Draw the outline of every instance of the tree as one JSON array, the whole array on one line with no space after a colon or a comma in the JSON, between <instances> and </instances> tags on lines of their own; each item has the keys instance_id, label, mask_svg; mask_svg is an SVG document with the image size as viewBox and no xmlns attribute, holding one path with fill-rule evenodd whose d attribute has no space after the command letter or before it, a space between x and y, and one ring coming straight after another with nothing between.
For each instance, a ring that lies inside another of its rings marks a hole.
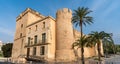
<instances>
[{"instance_id":1,"label":"tree","mask_svg":"<svg viewBox=\"0 0 120 64\"><path fill-rule=\"evenodd\" d=\"M101 58L101 48L100 47L102 42L101 41L103 40L112 41L111 38L110 34L104 32L104 31L99 32L95 31L97 32L93 32L89 34L89 42L92 42L93 44L97 44L98 56L99 64L100 64Z\"/></svg>"},{"instance_id":2,"label":"tree","mask_svg":"<svg viewBox=\"0 0 120 64\"><path fill-rule=\"evenodd\" d=\"M76 46L78 51L78 48L81 48L83 42L83 47L92 47L93 45L93 44L89 42L89 38L85 35L81 37L75 41L72 45L72 48L73 50Z\"/></svg>"},{"instance_id":3,"label":"tree","mask_svg":"<svg viewBox=\"0 0 120 64\"><path fill-rule=\"evenodd\" d=\"M117 54L120 53L120 45L118 44L116 44L115 47L115 51Z\"/></svg>"},{"instance_id":4,"label":"tree","mask_svg":"<svg viewBox=\"0 0 120 64\"><path fill-rule=\"evenodd\" d=\"M76 25L77 26L79 26L81 31L81 38L83 35L83 30L82 32L83 28L83 25L87 26L86 25L86 24L90 24L94 22L91 21L93 21L93 17L87 15L93 11L89 10L89 8L82 7L78 7L78 9L76 10L74 10L72 21L72 23ZM83 44L85 44L81 42L81 56L82 64L84 64L84 51Z\"/></svg>"},{"instance_id":5,"label":"tree","mask_svg":"<svg viewBox=\"0 0 120 64\"><path fill-rule=\"evenodd\" d=\"M103 47L105 55L107 56L109 54L113 54L114 53L115 55L115 47L114 42L112 38L112 36L108 38L110 39L104 39L102 40L104 48Z\"/></svg>"},{"instance_id":6,"label":"tree","mask_svg":"<svg viewBox=\"0 0 120 64\"><path fill-rule=\"evenodd\" d=\"M12 49L13 43L8 43L4 45L3 44L2 49L4 57L11 57Z\"/></svg>"}]
</instances>

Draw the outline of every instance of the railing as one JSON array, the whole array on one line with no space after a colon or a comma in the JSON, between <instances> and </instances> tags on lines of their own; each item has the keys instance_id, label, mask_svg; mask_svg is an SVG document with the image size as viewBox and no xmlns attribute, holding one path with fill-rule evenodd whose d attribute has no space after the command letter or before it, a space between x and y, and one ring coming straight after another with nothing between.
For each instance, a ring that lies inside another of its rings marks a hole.
<instances>
[{"instance_id":1,"label":"railing","mask_svg":"<svg viewBox=\"0 0 120 64\"><path fill-rule=\"evenodd\" d=\"M47 58L47 56L43 55L45 56L37 56L31 55L27 57L26 56L26 60L35 62L35 63L36 64L36 62L40 63L42 62L46 62L45 58L46 60ZM33 62L32 64L34 64Z\"/></svg>"},{"instance_id":2,"label":"railing","mask_svg":"<svg viewBox=\"0 0 120 64\"><path fill-rule=\"evenodd\" d=\"M29 58L41 60L44 60L45 57L38 56L30 55Z\"/></svg>"},{"instance_id":3,"label":"railing","mask_svg":"<svg viewBox=\"0 0 120 64\"><path fill-rule=\"evenodd\" d=\"M45 42L39 41L39 42L32 44L30 44L26 43L25 46L26 47L38 46L42 45L46 45L51 44L46 41Z\"/></svg>"}]
</instances>

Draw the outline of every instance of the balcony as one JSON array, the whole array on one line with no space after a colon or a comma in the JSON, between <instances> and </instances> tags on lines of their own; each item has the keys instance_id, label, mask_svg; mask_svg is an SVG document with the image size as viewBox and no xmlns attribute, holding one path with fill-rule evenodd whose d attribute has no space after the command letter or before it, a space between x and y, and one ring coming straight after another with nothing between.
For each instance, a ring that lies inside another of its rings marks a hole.
<instances>
[{"instance_id":1,"label":"balcony","mask_svg":"<svg viewBox=\"0 0 120 64\"><path fill-rule=\"evenodd\" d=\"M46 41L45 42L39 41L40 42L30 44L26 43L25 46L26 47L30 47L37 46L46 45L51 44Z\"/></svg>"},{"instance_id":2,"label":"balcony","mask_svg":"<svg viewBox=\"0 0 120 64\"><path fill-rule=\"evenodd\" d=\"M31 55L28 57L26 57L26 60L31 61L35 61L44 62L47 57L45 56L35 56Z\"/></svg>"}]
</instances>

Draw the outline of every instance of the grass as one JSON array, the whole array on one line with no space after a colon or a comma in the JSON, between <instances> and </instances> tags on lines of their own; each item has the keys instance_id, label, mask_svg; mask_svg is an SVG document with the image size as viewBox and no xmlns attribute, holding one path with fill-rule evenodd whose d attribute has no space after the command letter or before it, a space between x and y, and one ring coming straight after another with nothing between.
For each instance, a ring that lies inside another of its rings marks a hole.
<instances>
[{"instance_id":1,"label":"grass","mask_svg":"<svg viewBox=\"0 0 120 64\"><path fill-rule=\"evenodd\" d=\"M4 57L2 51L0 51L0 57Z\"/></svg>"}]
</instances>

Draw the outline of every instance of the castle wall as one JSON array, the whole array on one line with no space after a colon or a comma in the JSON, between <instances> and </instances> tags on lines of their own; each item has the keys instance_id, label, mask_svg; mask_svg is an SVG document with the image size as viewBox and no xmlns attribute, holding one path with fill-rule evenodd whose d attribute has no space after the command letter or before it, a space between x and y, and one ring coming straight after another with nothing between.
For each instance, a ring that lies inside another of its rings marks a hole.
<instances>
[{"instance_id":1,"label":"castle wall","mask_svg":"<svg viewBox=\"0 0 120 64\"><path fill-rule=\"evenodd\" d=\"M84 57L86 58L96 56L96 54L95 47L84 47ZM77 53L76 53L78 57L81 57L81 48L77 49L77 46L75 49Z\"/></svg>"},{"instance_id":2,"label":"castle wall","mask_svg":"<svg viewBox=\"0 0 120 64\"><path fill-rule=\"evenodd\" d=\"M29 17L27 24L28 25L29 25L37 21L42 19L42 17L40 17L30 12L28 12L28 19ZM37 13L37 12L36 11L36 13Z\"/></svg>"},{"instance_id":3,"label":"castle wall","mask_svg":"<svg viewBox=\"0 0 120 64\"><path fill-rule=\"evenodd\" d=\"M14 38L14 41L12 53L12 57L18 57L22 55L25 55L26 53L26 48L24 47L26 44L25 45L26 41L26 27L27 25L32 23L38 20L42 17L44 16L39 16L39 13L36 12L31 10L31 9L28 8L18 16L16 20L16 30Z\"/></svg>"},{"instance_id":4,"label":"castle wall","mask_svg":"<svg viewBox=\"0 0 120 64\"><path fill-rule=\"evenodd\" d=\"M37 40L38 38L37 43L38 44L42 44L42 34L45 33L46 33L46 42L44 42L49 44L45 45L40 45L29 47L27 48L30 48L30 55L33 56L33 47L36 47L36 56L46 57L44 58L47 60L54 60L55 56L55 20L48 16L49 17L43 18L43 20L36 21L38 22L27 26L26 31L27 29L26 34L27 34L26 37L26 44L28 44L28 37L32 38L31 43L30 41L30 45L34 45L34 36L37 35ZM40 55L40 48L41 46L45 46L45 55ZM36 31L36 27L37 25L37 29ZM44 24L43 23L45 23L45 27Z\"/></svg>"},{"instance_id":5,"label":"castle wall","mask_svg":"<svg viewBox=\"0 0 120 64\"><path fill-rule=\"evenodd\" d=\"M74 58L74 53L72 49L70 48L72 48L72 44L74 40L73 34L73 30L71 21L72 17L72 11L66 8L65 8L61 10L59 10L57 11L56 18L56 61L70 61L74 60L75 56Z\"/></svg>"},{"instance_id":6,"label":"castle wall","mask_svg":"<svg viewBox=\"0 0 120 64\"><path fill-rule=\"evenodd\" d=\"M26 15L25 15L18 20L16 22L16 30L14 38L14 42L12 52L12 57L17 57L21 55L22 53L23 55L25 50L24 47L25 43L24 45L26 34L26 22L24 21L27 21L28 17L27 13Z\"/></svg>"},{"instance_id":7,"label":"castle wall","mask_svg":"<svg viewBox=\"0 0 120 64\"><path fill-rule=\"evenodd\" d=\"M48 31L49 33L49 38L51 43L48 47L48 55L49 61L51 61L55 60L55 51L56 39L56 34L55 33L56 29L55 24L55 20L50 18L48 19L50 23L50 30Z\"/></svg>"},{"instance_id":8,"label":"castle wall","mask_svg":"<svg viewBox=\"0 0 120 64\"><path fill-rule=\"evenodd\" d=\"M95 46L91 47L84 47L84 57L86 58L94 56L97 56L98 54L97 47L97 43ZM76 31L78 30L73 30L75 40L79 39L80 35L80 32ZM81 49L79 47L78 51L76 46L75 49L77 52L77 54L80 58L81 56ZM101 40L101 47L100 45L101 49L101 54L104 55L103 50L103 45ZM83 35L84 35L84 34L83 33Z\"/></svg>"},{"instance_id":9,"label":"castle wall","mask_svg":"<svg viewBox=\"0 0 120 64\"><path fill-rule=\"evenodd\" d=\"M48 20L46 19L42 21L39 21L39 22L29 26L27 26L26 31L27 29L26 34L27 34L26 37L26 45L28 45L28 37L30 37L31 38L30 45L34 45L35 43L34 42L34 36L38 35L37 36L37 43L36 44L41 44L42 42L42 34L45 33L46 33L46 37L48 37L48 30L47 29L49 28L47 28L49 25ZM36 47L36 51L37 51L35 56L40 56L40 47L43 46L49 46L47 45L39 45L35 46L30 46L32 47L29 46L25 48L30 48L30 56L33 56L33 47ZM43 22L45 22L45 28L43 28ZM47 43L48 42L48 38L46 38ZM47 55L47 54L48 53L44 54ZM37 25L37 30L36 28ZM26 52L26 54L27 54L27 53Z\"/></svg>"},{"instance_id":10,"label":"castle wall","mask_svg":"<svg viewBox=\"0 0 120 64\"><path fill-rule=\"evenodd\" d=\"M28 21L28 14L27 14L22 17L20 18L22 19L16 20L16 30L14 38L15 40L20 38L20 33L22 33L22 36L26 36L26 24L27 22L25 21ZM20 26L23 24L23 27Z\"/></svg>"}]
</instances>

